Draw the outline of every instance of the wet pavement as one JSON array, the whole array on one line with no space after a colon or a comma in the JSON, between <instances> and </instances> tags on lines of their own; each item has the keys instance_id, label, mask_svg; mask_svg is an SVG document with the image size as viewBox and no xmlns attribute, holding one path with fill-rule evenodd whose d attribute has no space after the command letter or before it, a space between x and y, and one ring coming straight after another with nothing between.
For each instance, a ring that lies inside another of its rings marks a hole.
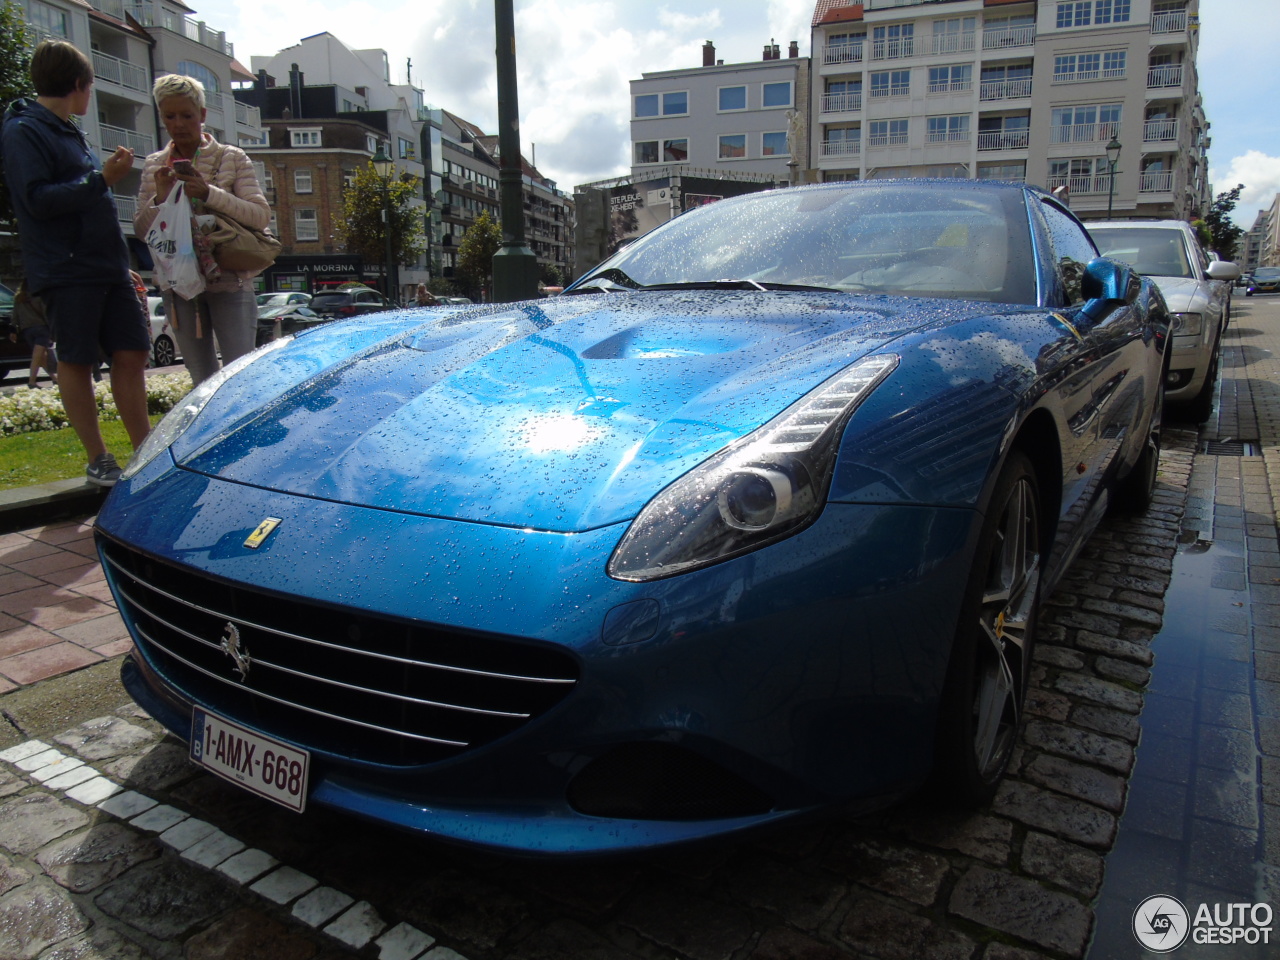
<instances>
[{"instance_id":1,"label":"wet pavement","mask_svg":"<svg viewBox=\"0 0 1280 960\"><path fill-rule=\"evenodd\" d=\"M120 626L89 555L86 523L34 527L0 538L0 662L10 688L0 705L0 958L365 957L491 960L665 958L688 960L861 957L1003 959L1142 956L1129 924L1140 902L1153 895L1177 896L1185 905L1280 902L1275 892L1280 852L1280 561L1273 489L1280 490L1280 381L1270 355L1280 353L1280 299L1237 299L1236 320L1228 335L1220 409L1202 431L1169 431L1156 504L1147 518L1105 521L1049 604L1044 618L1025 730L1013 773L988 809L958 816L920 798L873 817L836 817L734 843L616 861L570 864L518 861L465 851L314 809L298 817L192 768L184 745L131 705L110 676L120 658L107 637ZM96 677L79 714L53 708L38 695ZM1256 947L1188 942L1177 955L1230 958L1267 955ZM55 661L56 647L92 664L37 674L14 668ZM1238 441L1244 436L1257 446L1202 454L1202 439Z\"/></svg>"}]
</instances>

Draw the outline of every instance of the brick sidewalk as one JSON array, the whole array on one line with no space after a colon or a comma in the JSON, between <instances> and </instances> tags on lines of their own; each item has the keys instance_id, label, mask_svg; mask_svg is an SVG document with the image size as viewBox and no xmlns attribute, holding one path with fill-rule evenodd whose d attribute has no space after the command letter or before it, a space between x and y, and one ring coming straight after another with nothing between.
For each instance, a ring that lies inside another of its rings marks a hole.
<instances>
[{"instance_id":1,"label":"brick sidewalk","mask_svg":"<svg viewBox=\"0 0 1280 960\"><path fill-rule=\"evenodd\" d=\"M131 643L111 597L92 542L92 523L90 519L49 525L0 536L0 693L118 656L128 650Z\"/></svg>"}]
</instances>

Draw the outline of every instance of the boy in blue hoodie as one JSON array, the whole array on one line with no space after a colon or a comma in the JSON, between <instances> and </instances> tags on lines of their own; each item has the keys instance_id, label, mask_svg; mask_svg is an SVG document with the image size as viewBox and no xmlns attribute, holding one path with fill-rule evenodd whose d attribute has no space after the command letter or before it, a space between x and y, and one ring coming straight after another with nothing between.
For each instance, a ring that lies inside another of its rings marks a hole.
<instances>
[{"instance_id":1,"label":"boy in blue hoodie","mask_svg":"<svg viewBox=\"0 0 1280 960\"><path fill-rule=\"evenodd\" d=\"M101 437L91 375L101 349L111 360L111 383L114 400L135 450L149 433L144 373L151 340L130 280L127 249L110 189L132 169L133 152L121 146L101 164L71 116L87 113L94 76L91 62L76 46L62 41L42 41L33 54L30 71L37 98L15 100L6 111L0 133L0 153L15 212L28 289L43 300L60 356L59 385L66 414L88 456L88 482L109 487L120 478L120 468Z\"/></svg>"}]
</instances>

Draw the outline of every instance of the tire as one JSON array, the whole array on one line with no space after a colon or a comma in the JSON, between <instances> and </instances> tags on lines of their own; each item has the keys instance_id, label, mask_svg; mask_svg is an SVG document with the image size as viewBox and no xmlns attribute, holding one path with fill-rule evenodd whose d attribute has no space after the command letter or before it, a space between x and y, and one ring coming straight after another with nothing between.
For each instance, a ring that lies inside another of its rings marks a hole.
<instances>
[{"instance_id":1,"label":"tire","mask_svg":"<svg viewBox=\"0 0 1280 960\"><path fill-rule=\"evenodd\" d=\"M156 340L153 347L153 356L156 367L160 367L172 365L177 357L173 341L166 335L161 334Z\"/></svg>"},{"instance_id":2,"label":"tire","mask_svg":"<svg viewBox=\"0 0 1280 960\"><path fill-rule=\"evenodd\" d=\"M1037 479L1028 456L1014 449L999 475L982 527L957 630L940 705L933 780L940 796L950 805L970 807L989 802L1009 765L1020 727L1038 611L1041 576L1040 531L1040 499Z\"/></svg>"},{"instance_id":3,"label":"tire","mask_svg":"<svg viewBox=\"0 0 1280 960\"><path fill-rule=\"evenodd\" d=\"M1142 453L1130 473L1117 484L1112 501L1114 509L1122 514L1143 515L1149 510L1154 498L1162 444L1161 440L1166 377L1163 369L1160 376L1160 383L1146 442Z\"/></svg>"}]
</instances>

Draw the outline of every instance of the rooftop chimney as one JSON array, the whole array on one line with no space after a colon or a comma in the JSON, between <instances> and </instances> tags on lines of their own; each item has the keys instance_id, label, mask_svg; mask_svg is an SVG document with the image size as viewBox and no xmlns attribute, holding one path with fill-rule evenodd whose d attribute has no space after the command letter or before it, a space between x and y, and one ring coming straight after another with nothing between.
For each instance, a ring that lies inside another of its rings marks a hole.
<instances>
[{"instance_id":1,"label":"rooftop chimney","mask_svg":"<svg viewBox=\"0 0 1280 960\"><path fill-rule=\"evenodd\" d=\"M789 45L789 58L799 58L799 46L797 40L792 40Z\"/></svg>"},{"instance_id":2,"label":"rooftop chimney","mask_svg":"<svg viewBox=\"0 0 1280 960\"><path fill-rule=\"evenodd\" d=\"M705 67L714 65L716 60L715 53L716 53L713 41L709 40L704 43L702 50L703 54L702 65Z\"/></svg>"},{"instance_id":3,"label":"rooftop chimney","mask_svg":"<svg viewBox=\"0 0 1280 960\"><path fill-rule=\"evenodd\" d=\"M772 59L772 44L765 44L763 48L763 60L767 61Z\"/></svg>"},{"instance_id":4,"label":"rooftop chimney","mask_svg":"<svg viewBox=\"0 0 1280 960\"><path fill-rule=\"evenodd\" d=\"M779 46L775 43L771 43L771 57L774 61L780 59L780 50Z\"/></svg>"}]
</instances>

